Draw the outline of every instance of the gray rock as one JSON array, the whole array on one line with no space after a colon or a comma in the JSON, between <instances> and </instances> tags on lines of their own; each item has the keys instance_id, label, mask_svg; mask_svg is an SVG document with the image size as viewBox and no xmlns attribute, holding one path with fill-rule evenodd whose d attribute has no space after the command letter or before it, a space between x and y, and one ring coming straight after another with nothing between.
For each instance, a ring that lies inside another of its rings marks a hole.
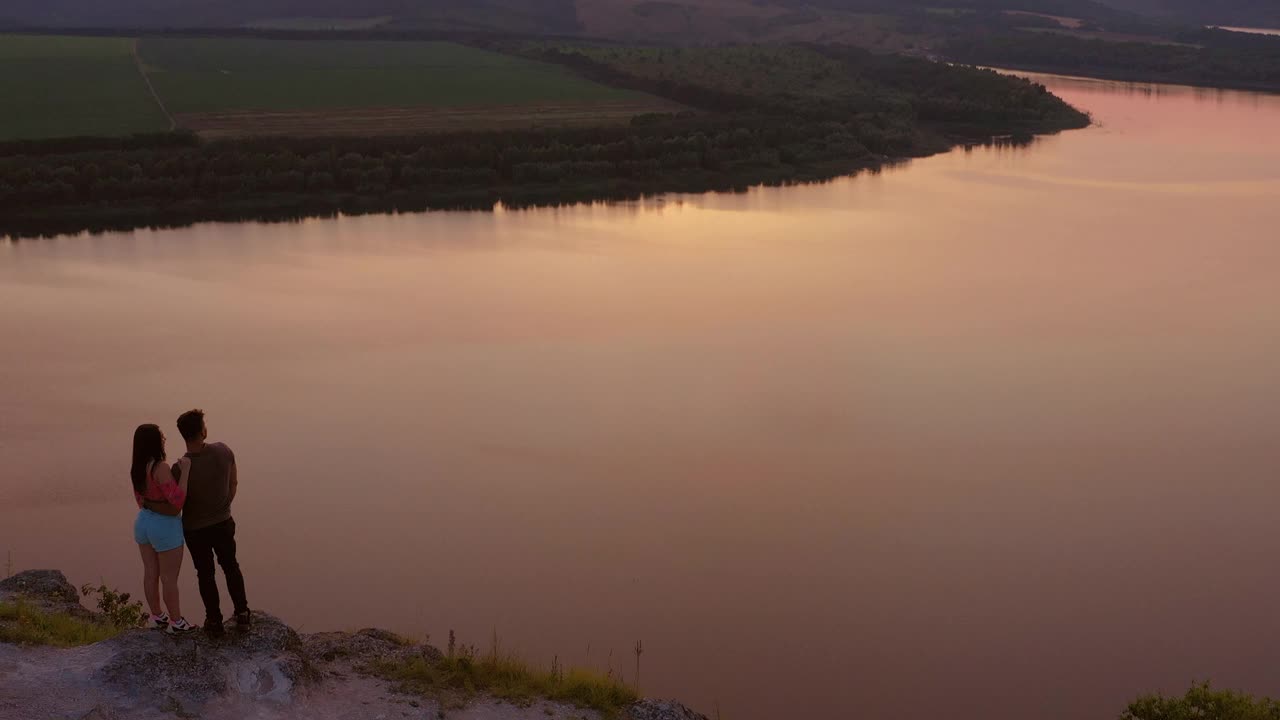
<instances>
[{"instance_id":1,"label":"gray rock","mask_svg":"<svg viewBox=\"0 0 1280 720\"><path fill-rule=\"evenodd\" d=\"M333 662L345 660L365 662L380 659L404 658L418 655L432 661L440 660L443 656L436 648L426 645L415 645L392 633L379 629L364 629L355 633L335 632L318 633L305 636L302 642L305 651L312 659L323 662Z\"/></svg>"},{"instance_id":2,"label":"gray rock","mask_svg":"<svg viewBox=\"0 0 1280 720\"><path fill-rule=\"evenodd\" d=\"M104 642L111 650L111 659L97 671L96 678L107 686L135 696L173 697L201 703L231 693L257 700L289 702L294 687L312 682L318 677L308 657L304 654L301 640L297 633L275 617L255 611L252 629L246 633L231 631L220 638L212 638L200 631L177 638L155 630L134 630Z\"/></svg>"},{"instance_id":3,"label":"gray rock","mask_svg":"<svg viewBox=\"0 0 1280 720\"><path fill-rule=\"evenodd\" d=\"M672 701L645 699L637 702L630 707L627 712L631 720L708 720L704 715L694 712L680 703Z\"/></svg>"},{"instance_id":4,"label":"gray rock","mask_svg":"<svg viewBox=\"0 0 1280 720\"><path fill-rule=\"evenodd\" d=\"M60 570L27 570L0 581L0 598L7 597L20 596L48 604L61 604L79 606L79 594Z\"/></svg>"}]
</instances>

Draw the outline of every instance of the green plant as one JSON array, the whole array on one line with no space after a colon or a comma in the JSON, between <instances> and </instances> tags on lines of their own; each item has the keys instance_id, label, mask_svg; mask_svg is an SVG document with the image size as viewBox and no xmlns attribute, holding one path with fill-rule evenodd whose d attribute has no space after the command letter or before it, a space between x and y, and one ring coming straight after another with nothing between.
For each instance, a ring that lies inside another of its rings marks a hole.
<instances>
[{"instance_id":1,"label":"green plant","mask_svg":"<svg viewBox=\"0 0 1280 720\"><path fill-rule=\"evenodd\" d=\"M93 644L113 637L124 631L120 627L63 612L51 612L22 601L0 603L0 642L33 645L45 645L61 647L71 647Z\"/></svg>"},{"instance_id":2,"label":"green plant","mask_svg":"<svg viewBox=\"0 0 1280 720\"><path fill-rule=\"evenodd\" d=\"M1215 690L1206 682L1193 685L1184 695L1177 697L1168 697L1158 694L1144 695L1133 701L1121 715L1119 720L1280 720L1280 702L1267 697L1257 698L1234 690Z\"/></svg>"},{"instance_id":3,"label":"green plant","mask_svg":"<svg viewBox=\"0 0 1280 720\"><path fill-rule=\"evenodd\" d=\"M80 589L82 595L88 597L96 593L98 597L97 602L97 607L107 623L117 628L126 629L138 627L147 616L141 603L137 601L130 602L130 594L119 592L104 583L95 588L88 584L83 585Z\"/></svg>"},{"instance_id":4,"label":"green plant","mask_svg":"<svg viewBox=\"0 0 1280 720\"><path fill-rule=\"evenodd\" d=\"M481 693L517 704L527 704L539 699L567 702L612 716L638 700L638 692L621 680L589 670L563 667L556 656L549 669L534 666L513 653L502 651L495 633L489 653L479 655L475 646L451 643L449 654L437 660L420 657L377 661L370 668L374 673L396 683L401 691L435 697L443 703L463 701Z\"/></svg>"}]
</instances>

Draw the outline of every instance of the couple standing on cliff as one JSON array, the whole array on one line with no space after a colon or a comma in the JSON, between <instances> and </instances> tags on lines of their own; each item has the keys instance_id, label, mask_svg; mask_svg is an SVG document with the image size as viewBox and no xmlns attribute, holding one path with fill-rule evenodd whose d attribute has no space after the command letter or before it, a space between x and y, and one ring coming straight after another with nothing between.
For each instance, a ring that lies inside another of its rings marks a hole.
<instances>
[{"instance_id":1,"label":"couple standing on cliff","mask_svg":"<svg viewBox=\"0 0 1280 720\"><path fill-rule=\"evenodd\" d=\"M187 453L171 466L166 462L165 436L156 424L140 425L134 433L131 476L135 496L139 509L133 532L144 564L144 593L150 614L149 625L174 635L198 630L182 614L177 583L183 559L184 543L189 546L206 615L204 630L214 636L222 635L224 628L214 563L221 565L234 607L234 624L239 631L249 630L251 621L242 574L236 558L235 523L231 516L231 504L236 494L238 483L234 453L223 443L208 443L203 410L183 412L176 424L186 444ZM164 609L160 606L162 588Z\"/></svg>"}]
</instances>

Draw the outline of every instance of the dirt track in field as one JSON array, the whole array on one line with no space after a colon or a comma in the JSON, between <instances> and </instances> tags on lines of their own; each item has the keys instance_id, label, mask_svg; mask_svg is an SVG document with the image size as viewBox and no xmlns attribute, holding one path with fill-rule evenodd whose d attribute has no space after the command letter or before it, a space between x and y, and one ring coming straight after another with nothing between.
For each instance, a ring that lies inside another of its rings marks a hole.
<instances>
[{"instance_id":1,"label":"dirt track in field","mask_svg":"<svg viewBox=\"0 0 1280 720\"><path fill-rule=\"evenodd\" d=\"M658 112L676 112L684 109L680 105L654 100L615 102L588 102L533 105L435 108L421 107L328 109L311 111L243 111L177 114L175 118L178 124L207 138L259 136L387 135L474 130L575 127L625 124L636 115Z\"/></svg>"}]
</instances>

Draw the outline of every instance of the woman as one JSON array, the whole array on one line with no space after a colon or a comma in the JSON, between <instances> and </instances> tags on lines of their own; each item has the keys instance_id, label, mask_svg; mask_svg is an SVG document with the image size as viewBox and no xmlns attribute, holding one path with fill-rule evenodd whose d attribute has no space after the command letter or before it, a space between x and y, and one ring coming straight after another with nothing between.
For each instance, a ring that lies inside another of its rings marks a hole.
<instances>
[{"instance_id":1,"label":"woman","mask_svg":"<svg viewBox=\"0 0 1280 720\"><path fill-rule=\"evenodd\" d=\"M198 629L186 621L180 609L178 579L183 559L183 527L180 512L185 502L190 463L184 458L177 466L178 481L174 479L175 469L165 462L165 437L156 424L140 425L134 434L131 479L139 511L134 527L135 539L138 544L144 567L144 592L150 613L149 625L172 634L182 634ZM167 612L161 612L161 586ZM144 507L144 501L150 501L155 510Z\"/></svg>"}]
</instances>

